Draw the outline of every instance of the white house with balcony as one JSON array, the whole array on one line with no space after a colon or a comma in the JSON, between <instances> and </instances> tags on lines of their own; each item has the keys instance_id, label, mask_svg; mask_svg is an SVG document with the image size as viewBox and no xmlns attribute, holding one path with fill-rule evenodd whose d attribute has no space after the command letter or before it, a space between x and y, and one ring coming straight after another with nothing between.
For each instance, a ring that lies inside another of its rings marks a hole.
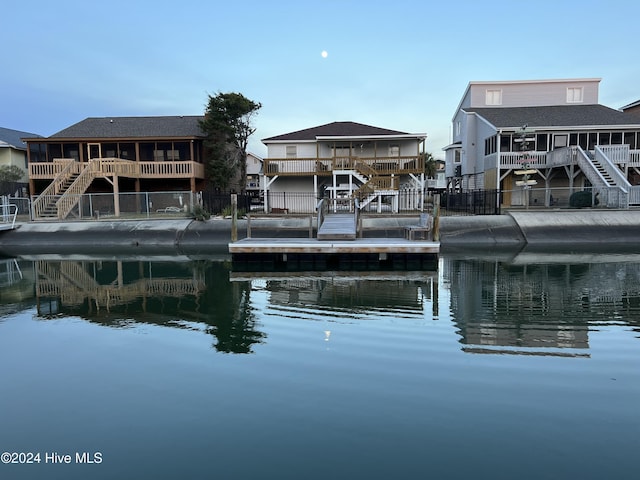
<instances>
[{"instance_id":1,"label":"white house with balcony","mask_svg":"<svg viewBox=\"0 0 640 480\"><path fill-rule=\"evenodd\" d=\"M263 164L265 209L285 209L289 211L312 211L318 198L326 194L331 199L359 199L360 209L397 212L402 209L422 209L426 184L424 169L424 145L426 133L409 133L351 122L335 122L323 125L263 139L269 153ZM293 202L294 195L299 195L299 202Z\"/></svg>"},{"instance_id":2,"label":"white house with balcony","mask_svg":"<svg viewBox=\"0 0 640 480\"><path fill-rule=\"evenodd\" d=\"M590 189L594 194L599 193L600 205L625 208L640 202L640 117L598 104L600 78L577 79L480 82L470 82L461 99L452 120L453 141L444 148L445 155L447 187L450 191L499 190L502 206L549 205L566 199L575 191Z\"/></svg>"}]
</instances>

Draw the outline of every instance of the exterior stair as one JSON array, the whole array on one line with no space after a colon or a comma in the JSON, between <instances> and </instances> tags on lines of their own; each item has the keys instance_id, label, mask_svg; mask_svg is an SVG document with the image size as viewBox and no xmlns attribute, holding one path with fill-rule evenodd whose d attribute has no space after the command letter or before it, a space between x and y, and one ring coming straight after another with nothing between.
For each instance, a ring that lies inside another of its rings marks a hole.
<instances>
[{"instance_id":1,"label":"exterior stair","mask_svg":"<svg viewBox=\"0 0 640 480\"><path fill-rule=\"evenodd\" d=\"M90 184L93 178L92 167L92 163L86 164L71 161L58 175L51 183L33 202L33 212L34 220L51 220L55 219L62 220L68 215L73 207L78 203L80 196L78 193L84 193Z\"/></svg>"}]
</instances>

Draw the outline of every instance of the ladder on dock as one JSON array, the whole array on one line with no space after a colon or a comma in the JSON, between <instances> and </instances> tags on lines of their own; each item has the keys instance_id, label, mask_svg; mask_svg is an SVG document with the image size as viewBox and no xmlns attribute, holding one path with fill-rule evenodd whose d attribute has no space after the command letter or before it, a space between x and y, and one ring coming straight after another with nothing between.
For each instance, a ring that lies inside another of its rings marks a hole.
<instances>
[{"instance_id":1,"label":"ladder on dock","mask_svg":"<svg viewBox=\"0 0 640 480\"><path fill-rule=\"evenodd\" d=\"M329 206L329 202L324 199L318 204L318 217L317 240L354 240L357 238L358 222L358 210L357 205L348 213L341 210L337 212Z\"/></svg>"}]
</instances>

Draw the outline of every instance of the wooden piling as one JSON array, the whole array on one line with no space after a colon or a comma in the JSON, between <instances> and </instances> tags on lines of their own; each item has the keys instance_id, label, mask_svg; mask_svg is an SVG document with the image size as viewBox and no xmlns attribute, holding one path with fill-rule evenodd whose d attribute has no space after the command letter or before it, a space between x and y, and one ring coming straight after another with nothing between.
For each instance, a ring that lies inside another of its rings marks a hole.
<instances>
[{"instance_id":1,"label":"wooden piling","mask_svg":"<svg viewBox=\"0 0 640 480\"><path fill-rule=\"evenodd\" d=\"M237 216L238 212L237 203L237 194L231 194L231 213L232 217L231 222L231 242L235 242L238 240L237 223Z\"/></svg>"}]
</instances>

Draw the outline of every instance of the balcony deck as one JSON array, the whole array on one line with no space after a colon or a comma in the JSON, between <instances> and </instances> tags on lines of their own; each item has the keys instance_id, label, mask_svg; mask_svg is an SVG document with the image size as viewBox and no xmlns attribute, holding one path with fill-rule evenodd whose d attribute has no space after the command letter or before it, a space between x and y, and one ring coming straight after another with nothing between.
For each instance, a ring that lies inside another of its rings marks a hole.
<instances>
[{"instance_id":1,"label":"balcony deck","mask_svg":"<svg viewBox=\"0 0 640 480\"><path fill-rule=\"evenodd\" d=\"M160 162L150 161L143 161L139 162L116 158L100 158L91 161L98 161L98 166L94 172L95 177L110 177L115 175L125 177L145 179L190 178L205 179L204 165L193 161L164 161ZM29 164L29 179L34 180L51 180L57 177L70 162L75 162L75 159L56 159L52 162L35 162Z\"/></svg>"},{"instance_id":2,"label":"balcony deck","mask_svg":"<svg viewBox=\"0 0 640 480\"><path fill-rule=\"evenodd\" d=\"M550 168L577 164L576 149L573 147L568 147L546 152L539 152L531 151L526 153L528 157L526 161L527 165L532 168ZM600 147L616 165L632 168L636 168L640 167L640 150L630 150L627 145L612 145ZM523 152L500 152L500 169L519 169L523 167ZM484 161L485 167L489 165L495 165L497 153L484 157Z\"/></svg>"},{"instance_id":3,"label":"balcony deck","mask_svg":"<svg viewBox=\"0 0 640 480\"><path fill-rule=\"evenodd\" d=\"M269 176L308 176L312 175L329 176L342 171L355 171L360 169L359 165L371 170L382 176L386 175L419 174L424 172L424 159L418 156L370 157L320 157L298 158L264 158L264 175Z\"/></svg>"}]
</instances>

